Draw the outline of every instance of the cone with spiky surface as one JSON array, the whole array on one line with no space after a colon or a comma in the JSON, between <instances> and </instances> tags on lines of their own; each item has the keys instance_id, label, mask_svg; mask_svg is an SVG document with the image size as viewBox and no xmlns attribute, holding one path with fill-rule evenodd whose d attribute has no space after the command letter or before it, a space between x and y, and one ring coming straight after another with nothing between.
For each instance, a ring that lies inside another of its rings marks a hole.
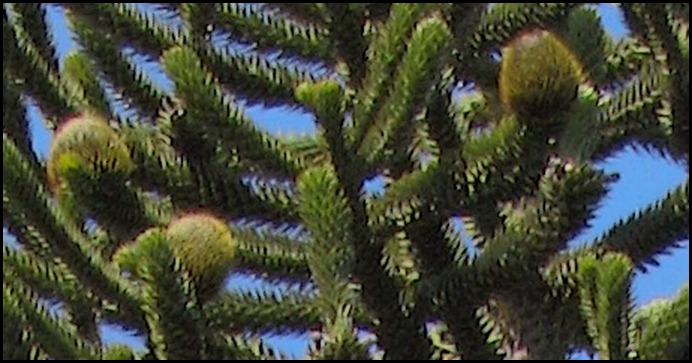
<instances>
[{"instance_id":1,"label":"cone with spiky surface","mask_svg":"<svg viewBox=\"0 0 692 363\"><path fill-rule=\"evenodd\" d=\"M528 120L551 117L568 109L577 96L578 87L582 79L582 68L577 58L559 38L551 33L541 30L535 30L516 37L503 51L501 67L499 77L499 89L502 102L511 111Z\"/></svg>"},{"instance_id":2,"label":"cone with spiky surface","mask_svg":"<svg viewBox=\"0 0 692 363\"><path fill-rule=\"evenodd\" d=\"M3 22L3 319L3 359L273 360L286 355L267 346L265 337L314 335L313 359L372 359L560 360L579 348L603 358L686 359L689 354L689 294L684 294L640 315L630 294L633 271L650 268L689 237L689 182L684 182L658 202L623 219L583 246L571 249L569 242L586 230L614 180L596 165L632 147L669 156L689 166L689 6L682 4L621 4L617 8L631 34L613 40L597 15L604 7L586 3L279 4L159 4L145 8L123 4L63 4L60 9L40 3L9 3ZM284 111L300 109L314 119L315 133L290 139L265 129L257 117L264 108L285 119ZM47 183L45 164L32 148L31 119L58 130L49 162L51 185ZM146 350L105 344L99 331L105 324L141 337ZM53 23L63 14L79 47L66 59ZM225 291L223 281L230 271L260 284L260 291ZM503 64L490 57L493 50L504 51ZM235 229L230 221L242 221L249 228ZM45 305L46 298L59 305L59 312ZM128 122L110 120L111 113Z\"/></svg>"},{"instance_id":3,"label":"cone with spiky surface","mask_svg":"<svg viewBox=\"0 0 692 363\"><path fill-rule=\"evenodd\" d=\"M219 291L233 264L235 252L235 245L229 229L223 221L211 215L202 213L184 215L171 223L166 233L167 238L177 256L190 274L196 286L199 297L204 301Z\"/></svg>"},{"instance_id":4,"label":"cone with spiky surface","mask_svg":"<svg viewBox=\"0 0 692 363\"><path fill-rule=\"evenodd\" d=\"M85 172L90 175L103 174L121 175L130 173L134 165L126 146L116 133L105 121L94 115L88 114L83 114L69 120L57 131L50 149L47 168L48 183L53 191L68 184L69 175L76 171Z\"/></svg>"},{"instance_id":5,"label":"cone with spiky surface","mask_svg":"<svg viewBox=\"0 0 692 363\"><path fill-rule=\"evenodd\" d=\"M47 167L47 174L49 186L56 195L63 209L71 219L80 220L91 218L109 231L115 244L103 245L104 253L110 254L118 244L132 239L142 230L151 225L143 206L134 189L128 186L129 177L135 166L127 146L118 134L108 124L104 119L91 113L83 113L69 120L59 128L52 143Z\"/></svg>"}]
</instances>

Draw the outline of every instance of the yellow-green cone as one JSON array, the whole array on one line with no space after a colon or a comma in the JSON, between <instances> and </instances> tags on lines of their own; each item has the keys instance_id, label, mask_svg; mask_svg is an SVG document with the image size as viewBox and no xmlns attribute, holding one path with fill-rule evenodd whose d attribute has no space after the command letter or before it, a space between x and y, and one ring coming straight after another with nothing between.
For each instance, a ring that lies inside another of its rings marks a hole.
<instances>
[{"instance_id":1,"label":"yellow-green cone","mask_svg":"<svg viewBox=\"0 0 692 363\"><path fill-rule=\"evenodd\" d=\"M519 36L509 43L503 51L501 67L499 77L499 89L502 102L513 113L533 119L539 119L551 117L558 113L568 110L577 96L578 87L583 78L582 67L578 59L564 43L553 34L542 30L535 30Z\"/></svg>"},{"instance_id":2,"label":"yellow-green cone","mask_svg":"<svg viewBox=\"0 0 692 363\"><path fill-rule=\"evenodd\" d=\"M187 215L176 220L171 223L166 233L167 238L174 252L191 275L196 285L199 295L204 298L218 292L227 276L233 266L236 245L227 226L224 221L210 215L201 213Z\"/></svg>"},{"instance_id":3,"label":"yellow-green cone","mask_svg":"<svg viewBox=\"0 0 692 363\"><path fill-rule=\"evenodd\" d=\"M134 165L131 159L127 147L114 130L103 120L97 116L87 114L83 114L68 121L57 130L50 149L47 167L48 185L55 191L66 183L65 179L70 171L75 169L89 173L127 172L131 171Z\"/></svg>"}]
</instances>

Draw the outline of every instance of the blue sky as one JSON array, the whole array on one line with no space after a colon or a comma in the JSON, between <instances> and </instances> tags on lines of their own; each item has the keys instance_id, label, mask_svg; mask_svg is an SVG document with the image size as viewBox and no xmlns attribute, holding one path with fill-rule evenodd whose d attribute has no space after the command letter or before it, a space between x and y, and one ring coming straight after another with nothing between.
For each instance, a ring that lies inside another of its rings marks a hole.
<instances>
[{"instance_id":1,"label":"blue sky","mask_svg":"<svg viewBox=\"0 0 692 363\"><path fill-rule=\"evenodd\" d=\"M600 164L607 172L618 172L621 176L603 202L591 227L575 239L574 243L586 243L603 233L614 223L664 196L666 192L685 181L688 175L684 168L658 156L628 148ZM634 294L638 306L656 298L671 296L689 277L689 243L685 243L683 248L676 250L669 256L664 256L659 259L661 266L652 268L646 274L638 273L634 286ZM252 107L246 111L256 122L258 126L274 134L314 133L315 127L311 116L284 109L263 109L259 107ZM40 155L46 155L50 142L50 135L43 126L39 114L34 107L29 107L30 124L34 147ZM53 9L49 14L49 19L55 30L58 53L61 58L75 46L66 27L61 14ZM626 34L619 11L613 5L600 5L599 8L605 28L617 38ZM290 354L300 356L305 352L306 340L289 336L288 338L272 338L269 343ZM140 346L141 340L132 338L117 329L109 328L104 330L104 338L111 342L123 342ZM229 283L236 288L253 288L259 285L256 281L234 278ZM146 65L158 74L162 74L154 63ZM156 81L162 84L171 84L160 77L155 77ZM11 238L4 233L4 238Z\"/></svg>"}]
</instances>

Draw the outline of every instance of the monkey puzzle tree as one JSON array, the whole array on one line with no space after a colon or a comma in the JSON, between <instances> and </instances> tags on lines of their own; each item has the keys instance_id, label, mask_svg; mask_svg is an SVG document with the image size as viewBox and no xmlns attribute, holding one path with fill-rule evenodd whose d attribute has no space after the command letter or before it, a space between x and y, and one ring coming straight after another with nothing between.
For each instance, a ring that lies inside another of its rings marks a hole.
<instances>
[{"instance_id":1,"label":"monkey puzzle tree","mask_svg":"<svg viewBox=\"0 0 692 363\"><path fill-rule=\"evenodd\" d=\"M3 359L248 359L281 358L261 340L268 335L311 333L313 341L308 357L316 359L498 359L507 358L562 359L581 348L607 359L687 359L689 348L689 294L687 286L675 297L635 310L630 293L633 271L656 263L657 257L689 238L689 183L676 187L664 199L620 222L593 243L571 249L567 243L585 228L615 177L599 169L595 163L631 144L660 153L689 168L688 4L622 4L621 9L634 36L615 41L605 33L593 7L579 4L155 4L147 10L124 4L62 4L14 3L3 6L3 225L18 240L3 247ZM280 138L257 129L240 105L293 108L311 113L319 129L314 135ZM62 11L80 47L59 62L45 12ZM46 161L32 151L26 105L36 103L48 128L55 131ZM98 330L103 323L116 324L146 336L145 352L125 346L104 346ZM224 281L232 271L286 287L270 292L238 292L225 289ZM159 87L143 65L157 61L173 87ZM364 193L364 184L377 176L386 182L382 193ZM460 218L468 234L463 239L453 226ZM51 313L45 302L61 302L58 314Z\"/></svg>"}]
</instances>

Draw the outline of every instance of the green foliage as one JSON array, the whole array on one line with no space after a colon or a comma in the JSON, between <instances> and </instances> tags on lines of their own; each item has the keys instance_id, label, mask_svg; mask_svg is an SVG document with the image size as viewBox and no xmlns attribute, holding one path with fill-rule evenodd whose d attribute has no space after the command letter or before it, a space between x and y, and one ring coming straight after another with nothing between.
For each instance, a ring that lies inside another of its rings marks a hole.
<instances>
[{"instance_id":1,"label":"green foliage","mask_svg":"<svg viewBox=\"0 0 692 363\"><path fill-rule=\"evenodd\" d=\"M181 242L173 242L176 237L180 241L182 236L153 229L141 235L137 242L140 253L136 273L146 284L142 293L142 308L146 315L147 324L150 331L150 338L155 349L152 353L160 360L205 358L205 336L203 332L204 324L198 307L193 284L183 272L180 260L176 255L181 253L173 250L181 249ZM200 257L192 251L185 255L181 254L188 262ZM197 279L208 277L199 271L195 271L199 275L190 277ZM181 241L193 244L195 240ZM186 246L191 251L196 246ZM185 268L191 270L196 266L189 263L193 268Z\"/></svg>"},{"instance_id":2,"label":"green foliage","mask_svg":"<svg viewBox=\"0 0 692 363\"><path fill-rule=\"evenodd\" d=\"M630 304L629 287L632 281L632 265L625 255L607 254L599 260L592 256L586 256L580 261L579 270L579 283L582 312L588 328L588 333L596 350L603 359L612 360L622 360L626 358L627 342L627 336L630 314Z\"/></svg>"},{"instance_id":3,"label":"green foliage","mask_svg":"<svg viewBox=\"0 0 692 363\"><path fill-rule=\"evenodd\" d=\"M683 183L659 201L615 224L602 236L576 249L569 243L589 225L615 176L607 175L596 163L632 144L671 158L686 168L689 164L689 6L684 4L620 4L632 36L615 41L607 34L591 4L410 4L374 3L340 4L62 4L12 3L3 5L3 225L17 240L3 247L3 359L245 360L286 358L266 346L267 336L298 334L308 337L310 359L564 359L575 349L585 349L605 359L687 359L689 355L689 290L685 286L677 296L636 309L630 295L634 270L658 264L659 257L689 239L689 182ZM254 124L256 106L299 109L313 116L318 130L311 135L272 135ZM45 162L33 151L28 109L34 104L54 136ZM65 17L79 47L60 59L47 13ZM145 338L145 350L110 344L98 332L103 324L116 324ZM231 273L262 281L263 289L246 291L225 285ZM384 188L373 193L364 187L375 177L384 179Z\"/></svg>"},{"instance_id":4,"label":"green foliage","mask_svg":"<svg viewBox=\"0 0 692 363\"><path fill-rule=\"evenodd\" d=\"M328 116L330 112L338 111L342 97L340 85L333 81L325 81L313 84L305 83L296 88L296 99L303 104L309 107L316 115L318 119L323 119Z\"/></svg>"},{"instance_id":5,"label":"green foliage","mask_svg":"<svg viewBox=\"0 0 692 363\"><path fill-rule=\"evenodd\" d=\"M102 358L105 360L136 360L136 355L131 348L124 345L116 345L110 347L103 352Z\"/></svg>"},{"instance_id":6,"label":"green foliage","mask_svg":"<svg viewBox=\"0 0 692 363\"><path fill-rule=\"evenodd\" d=\"M557 30L557 32L579 60L590 82L597 84L602 84L605 73L605 64L606 58L605 54L606 43L609 39L604 30L600 25L600 17L595 9L579 8L570 12L566 22L562 28Z\"/></svg>"},{"instance_id":7,"label":"green foliage","mask_svg":"<svg viewBox=\"0 0 692 363\"><path fill-rule=\"evenodd\" d=\"M637 341L636 348L641 358L654 360L663 359L676 360L689 358L689 286L685 285L672 299L655 301L644 307L634 317Z\"/></svg>"}]
</instances>

